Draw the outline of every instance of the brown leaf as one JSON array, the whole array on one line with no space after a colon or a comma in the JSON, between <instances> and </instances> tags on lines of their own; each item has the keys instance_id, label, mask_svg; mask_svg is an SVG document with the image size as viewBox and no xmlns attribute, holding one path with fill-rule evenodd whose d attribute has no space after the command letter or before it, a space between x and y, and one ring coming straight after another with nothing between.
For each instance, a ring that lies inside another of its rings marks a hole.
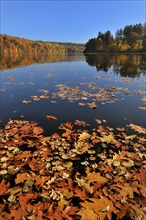
<instances>
[{"instance_id":1,"label":"brown leaf","mask_svg":"<svg viewBox=\"0 0 146 220\"><path fill-rule=\"evenodd\" d=\"M73 126L71 123L67 122L63 124L67 129L72 130Z\"/></svg>"},{"instance_id":2,"label":"brown leaf","mask_svg":"<svg viewBox=\"0 0 146 220\"><path fill-rule=\"evenodd\" d=\"M55 116L46 116L48 120L57 120L57 117Z\"/></svg>"},{"instance_id":3,"label":"brown leaf","mask_svg":"<svg viewBox=\"0 0 146 220\"><path fill-rule=\"evenodd\" d=\"M145 185L146 183L146 169L142 167L141 167L139 171L140 173L140 178L142 182L144 182Z\"/></svg>"}]
</instances>

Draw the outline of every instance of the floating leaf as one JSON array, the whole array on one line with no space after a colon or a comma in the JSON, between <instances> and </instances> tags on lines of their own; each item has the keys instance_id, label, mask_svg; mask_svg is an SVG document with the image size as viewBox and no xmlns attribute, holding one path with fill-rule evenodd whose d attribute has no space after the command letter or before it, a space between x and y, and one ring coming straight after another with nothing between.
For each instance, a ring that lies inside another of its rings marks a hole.
<instances>
[{"instance_id":1,"label":"floating leaf","mask_svg":"<svg viewBox=\"0 0 146 220\"><path fill-rule=\"evenodd\" d=\"M29 100L22 100L23 105L24 104L28 104L32 102Z\"/></svg>"},{"instance_id":2,"label":"floating leaf","mask_svg":"<svg viewBox=\"0 0 146 220\"><path fill-rule=\"evenodd\" d=\"M142 133L146 134L146 129L140 126L133 124L129 124L129 125L131 128L132 129L138 132L138 133Z\"/></svg>"},{"instance_id":3,"label":"floating leaf","mask_svg":"<svg viewBox=\"0 0 146 220\"><path fill-rule=\"evenodd\" d=\"M48 120L57 120L57 117L55 116L46 116Z\"/></svg>"}]
</instances>

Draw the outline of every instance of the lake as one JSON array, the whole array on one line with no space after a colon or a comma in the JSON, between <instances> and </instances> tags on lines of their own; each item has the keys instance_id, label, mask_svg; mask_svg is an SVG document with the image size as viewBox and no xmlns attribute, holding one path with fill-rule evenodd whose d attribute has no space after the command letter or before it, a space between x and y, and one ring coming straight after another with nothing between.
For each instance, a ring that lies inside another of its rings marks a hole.
<instances>
[{"instance_id":1,"label":"lake","mask_svg":"<svg viewBox=\"0 0 146 220\"><path fill-rule=\"evenodd\" d=\"M131 54L127 55L91 55L85 56L81 54L77 55L52 54L27 55L20 56L12 55L8 57L1 57L1 71L0 75L1 83L1 99L0 116L1 124L5 125L9 119L14 119L34 121L38 122L44 129L46 134L51 134L55 132L61 123L66 122L72 122L81 123L75 120L87 122L85 128L91 129L97 126L101 122L114 128L126 126L130 123L136 124L145 127L146 93L145 89L146 77L146 55ZM55 116L54 120L48 120L47 116Z\"/></svg>"}]
</instances>

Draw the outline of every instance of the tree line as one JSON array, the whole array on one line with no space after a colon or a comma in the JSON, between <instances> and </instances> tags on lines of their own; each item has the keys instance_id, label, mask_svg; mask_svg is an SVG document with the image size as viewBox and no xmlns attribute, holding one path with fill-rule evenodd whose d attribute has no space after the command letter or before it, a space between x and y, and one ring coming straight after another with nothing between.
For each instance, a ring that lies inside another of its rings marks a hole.
<instances>
[{"instance_id":1,"label":"tree line","mask_svg":"<svg viewBox=\"0 0 146 220\"><path fill-rule=\"evenodd\" d=\"M28 40L23 38L15 37L4 34L0 34L0 57L5 54L11 54L16 53L14 54L27 53L74 53L83 52L84 48L85 50L85 46L84 44L70 43L63 43L57 42L59 43L54 42L50 42L36 41Z\"/></svg>"},{"instance_id":2,"label":"tree line","mask_svg":"<svg viewBox=\"0 0 146 220\"><path fill-rule=\"evenodd\" d=\"M104 33L100 32L99 32L97 37L96 38L92 38L86 43L84 52L87 53L107 52L146 52L146 23L143 24L143 26L140 22L139 24L131 25L126 25L123 29L121 28L117 30L114 37L109 30Z\"/></svg>"}]
</instances>

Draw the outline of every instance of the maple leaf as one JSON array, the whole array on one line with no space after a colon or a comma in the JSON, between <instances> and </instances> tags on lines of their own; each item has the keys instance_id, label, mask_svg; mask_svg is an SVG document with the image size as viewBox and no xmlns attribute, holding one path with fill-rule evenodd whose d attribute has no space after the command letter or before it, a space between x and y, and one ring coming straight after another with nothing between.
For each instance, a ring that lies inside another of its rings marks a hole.
<instances>
[{"instance_id":1,"label":"maple leaf","mask_svg":"<svg viewBox=\"0 0 146 220\"><path fill-rule=\"evenodd\" d=\"M6 185L5 179L4 181L4 178L0 184L0 195L4 195L5 193L8 189L10 185L9 181Z\"/></svg>"}]
</instances>

